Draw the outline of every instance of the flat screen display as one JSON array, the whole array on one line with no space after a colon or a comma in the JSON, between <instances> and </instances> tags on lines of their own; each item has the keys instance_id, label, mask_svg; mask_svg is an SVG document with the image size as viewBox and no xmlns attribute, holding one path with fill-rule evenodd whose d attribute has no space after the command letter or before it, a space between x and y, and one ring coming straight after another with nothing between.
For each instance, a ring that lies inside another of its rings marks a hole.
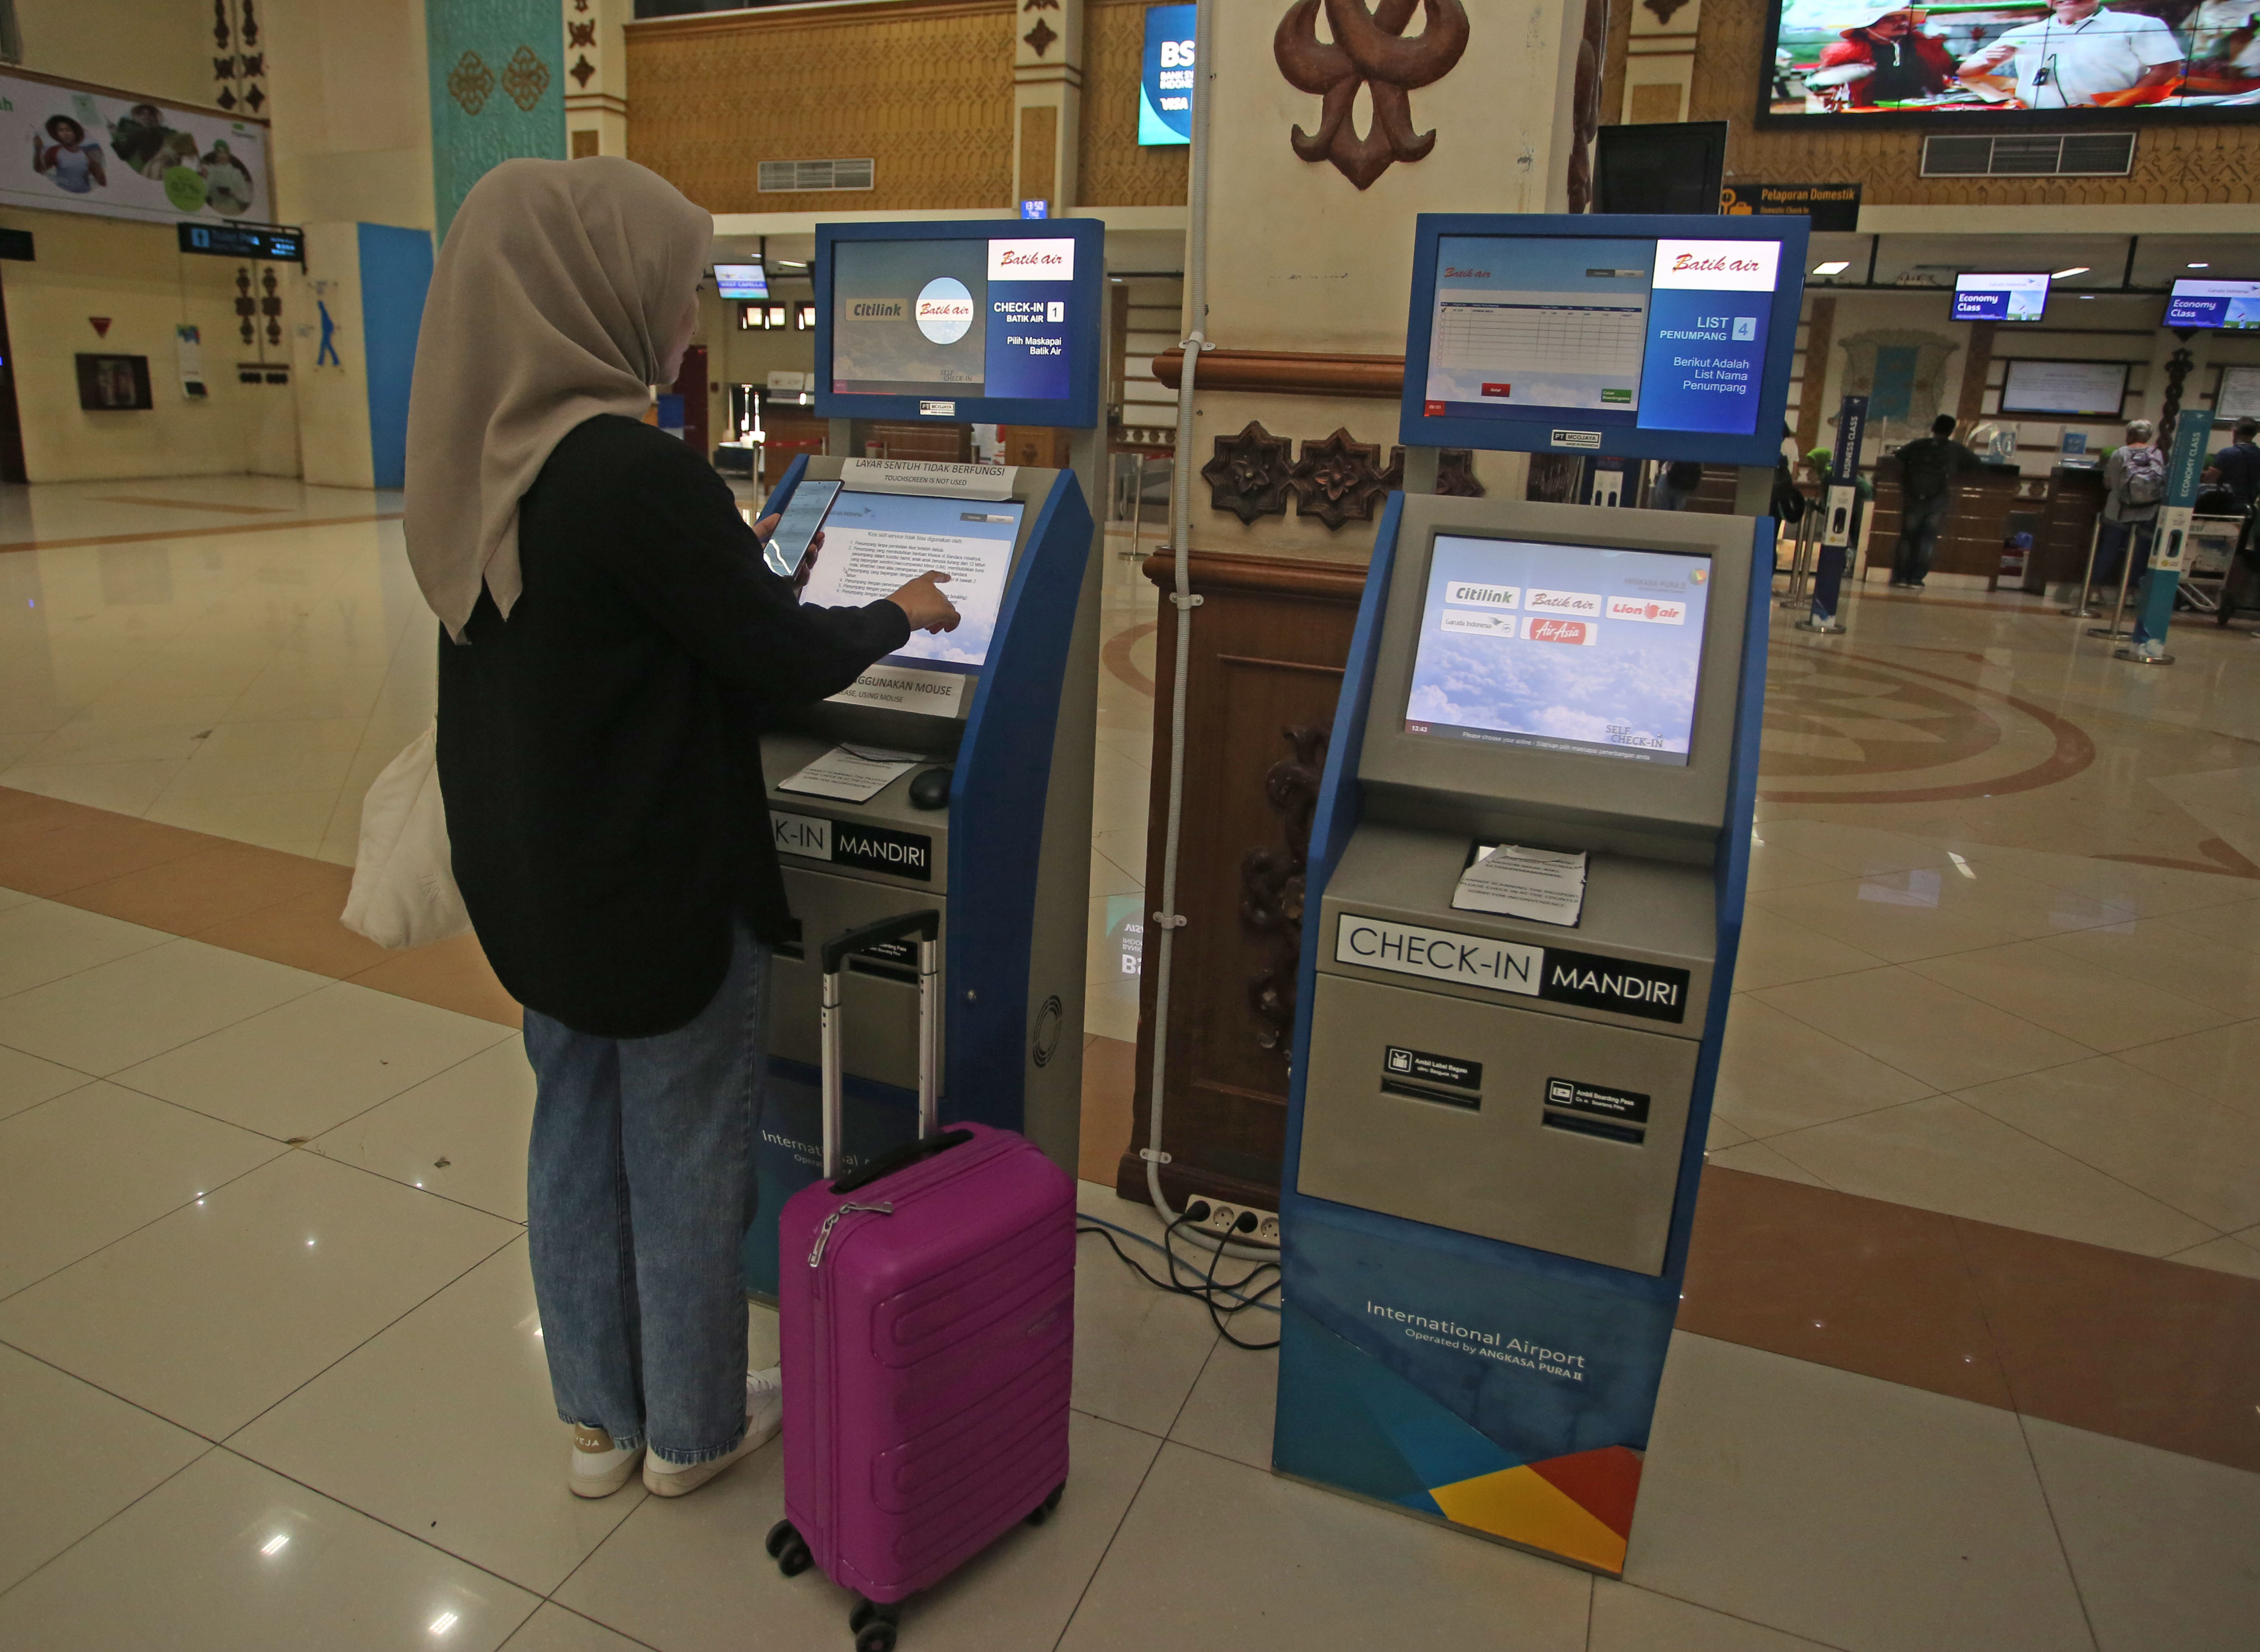
<instances>
[{"instance_id":1,"label":"flat screen display","mask_svg":"<svg viewBox=\"0 0 2260 1652\"><path fill-rule=\"evenodd\" d=\"M2174 281L2163 325L2168 327L2260 330L2260 281L2185 279Z\"/></svg>"},{"instance_id":2,"label":"flat screen display","mask_svg":"<svg viewBox=\"0 0 2260 1652\"><path fill-rule=\"evenodd\" d=\"M2018 113L2133 124L2156 110L2235 119L2260 113L2260 52L2255 52L2249 9L2235 0L2018 0L1913 8L1847 5L1842 0L1764 0L1774 14L1760 81L1762 118L1899 119L1902 124Z\"/></svg>"},{"instance_id":3,"label":"flat screen display","mask_svg":"<svg viewBox=\"0 0 2260 1652\"><path fill-rule=\"evenodd\" d=\"M1446 235L1439 245L1425 389L1425 416L1504 420L1573 413L1582 426L1751 435L1757 430L1770 318L1783 248L1780 241Z\"/></svg>"},{"instance_id":4,"label":"flat screen display","mask_svg":"<svg viewBox=\"0 0 2260 1652\"><path fill-rule=\"evenodd\" d=\"M2121 415L2128 375L2128 363L2067 361L2013 360L2007 363L1999 404L2001 412L2085 416L2115 419Z\"/></svg>"},{"instance_id":5,"label":"flat screen display","mask_svg":"<svg viewBox=\"0 0 2260 1652\"><path fill-rule=\"evenodd\" d=\"M1076 324L1076 245L1073 240L1037 235L987 240L841 240L833 252L831 390L834 394L910 396L929 400L998 397L1063 401L1069 396L1069 332Z\"/></svg>"},{"instance_id":6,"label":"flat screen display","mask_svg":"<svg viewBox=\"0 0 2260 1652\"><path fill-rule=\"evenodd\" d=\"M1956 277L1951 318L1957 321L2001 321L2038 323L2043 319L2050 280L2047 273L1963 273Z\"/></svg>"},{"instance_id":7,"label":"flat screen display","mask_svg":"<svg viewBox=\"0 0 2260 1652\"><path fill-rule=\"evenodd\" d=\"M1688 764L1700 672L1712 560L1701 555L1440 534L1434 542L1404 723L1410 734L1679 767Z\"/></svg>"},{"instance_id":8,"label":"flat screen display","mask_svg":"<svg viewBox=\"0 0 2260 1652\"><path fill-rule=\"evenodd\" d=\"M765 300L770 296L764 266L758 263L717 264L714 268L718 296L726 300Z\"/></svg>"},{"instance_id":9,"label":"flat screen display","mask_svg":"<svg viewBox=\"0 0 2260 1652\"><path fill-rule=\"evenodd\" d=\"M983 501L847 491L839 495L824 526L825 540L802 599L823 606L861 606L886 597L925 572L937 569L951 576L940 589L962 616L957 629L939 634L916 632L892 661L970 674L984 665L1012 566L1013 550L1026 507L1020 500Z\"/></svg>"}]
</instances>

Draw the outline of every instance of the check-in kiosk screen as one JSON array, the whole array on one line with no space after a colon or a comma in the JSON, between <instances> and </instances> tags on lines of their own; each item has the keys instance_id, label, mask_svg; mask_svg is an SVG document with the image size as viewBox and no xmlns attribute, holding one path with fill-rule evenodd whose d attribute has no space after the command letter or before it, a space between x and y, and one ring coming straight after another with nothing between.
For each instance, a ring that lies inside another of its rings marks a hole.
<instances>
[{"instance_id":1,"label":"check-in kiosk screen","mask_svg":"<svg viewBox=\"0 0 2260 1652\"><path fill-rule=\"evenodd\" d=\"M1666 432L1755 433L1782 245L1775 241L1446 235L1440 240L1425 391L1424 416L1527 420L1534 415L1575 414L1580 424Z\"/></svg>"},{"instance_id":2,"label":"check-in kiosk screen","mask_svg":"<svg viewBox=\"0 0 2260 1652\"><path fill-rule=\"evenodd\" d=\"M1439 534L1434 544L1405 721L1408 733L1684 767L1688 762L1699 678L1711 563L1707 556Z\"/></svg>"},{"instance_id":3,"label":"check-in kiosk screen","mask_svg":"<svg viewBox=\"0 0 2260 1652\"><path fill-rule=\"evenodd\" d=\"M906 583L932 569L950 576L940 589L962 616L956 630L936 634L915 630L903 650L889 658L950 670L974 672L986 662L1026 505L1020 500L984 501L848 491L840 494L824 526L824 541L803 599L823 606L861 606L889 596Z\"/></svg>"},{"instance_id":4,"label":"check-in kiosk screen","mask_svg":"<svg viewBox=\"0 0 2260 1652\"><path fill-rule=\"evenodd\" d=\"M985 239L944 238L922 240L840 240L833 249L831 389L835 393L908 396L944 400L1019 398L1065 401L1070 395L1070 342L1076 304L1076 243L1072 239L1037 236Z\"/></svg>"}]
</instances>

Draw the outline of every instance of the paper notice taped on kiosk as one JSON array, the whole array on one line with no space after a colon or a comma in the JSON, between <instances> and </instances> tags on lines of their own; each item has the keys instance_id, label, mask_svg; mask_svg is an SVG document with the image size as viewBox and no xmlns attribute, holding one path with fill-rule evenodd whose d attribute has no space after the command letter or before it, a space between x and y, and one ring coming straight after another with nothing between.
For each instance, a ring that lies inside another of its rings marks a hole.
<instances>
[{"instance_id":1,"label":"paper notice taped on kiosk","mask_svg":"<svg viewBox=\"0 0 2260 1652\"><path fill-rule=\"evenodd\" d=\"M852 490L1002 501L1013 496L1017 467L886 459L849 458L843 462L841 479L845 487Z\"/></svg>"},{"instance_id":2,"label":"paper notice taped on kiosk","mask_svg":"<svg viewBox=\"0 0 2260 1652\"><path fill-rule=\"evenodd\" d=\"M834 703L872 706L955 718L971 679L961 672L920 669L883 662L865 671L851 686L828 697Z\"/></svg>"},{"instance_id":3,"label":"paper notice taped on kiosk","mask_svg":"<svg viewBox=\"0 0 2260 1652\"><path fill-rule=\"evenodd\" d=\"M1455 909L1491 912L1574 927L1579 920L1585 885L1587 855L1584 852L1562 852L1505 845L1478 847L1477 859L1462 876L1451 902Z\"/></svg>"},{"instance_id":4,"label":"paper notice taped on kiosk","mask_svg":"<svg viewBox=\"0 0 2260 1652\"><path fill-rule=\"evenodd\" d=\"M839 745L776 785L777 790L859 803L869 801L890 782L924 761L914 754L860 749Z\"/></svg>"}]
</instances>

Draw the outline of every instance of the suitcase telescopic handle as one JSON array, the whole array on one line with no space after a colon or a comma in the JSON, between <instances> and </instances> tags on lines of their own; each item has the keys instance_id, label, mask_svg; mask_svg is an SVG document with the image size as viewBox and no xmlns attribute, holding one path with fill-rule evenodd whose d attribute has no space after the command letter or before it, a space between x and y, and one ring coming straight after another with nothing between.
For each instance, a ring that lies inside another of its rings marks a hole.
<instances>
[{"instance_id":1,"label":"suitcase telescopic handle","mask_svg":"<svg viewBox=\"0 0 2260 1652\"><path fill-rule=\"evenodd\" d=\"M918 943L919 1006L919 1134L924 1140L938 1131L939 1038L939 911L929 907L844 931L821 947L821 1060L823 1176L826 1181L837 1178L842 1144L843 1070L841 1049L841 973L850 955L890 942L915 939Z\"/></svg>"}]
</instances>

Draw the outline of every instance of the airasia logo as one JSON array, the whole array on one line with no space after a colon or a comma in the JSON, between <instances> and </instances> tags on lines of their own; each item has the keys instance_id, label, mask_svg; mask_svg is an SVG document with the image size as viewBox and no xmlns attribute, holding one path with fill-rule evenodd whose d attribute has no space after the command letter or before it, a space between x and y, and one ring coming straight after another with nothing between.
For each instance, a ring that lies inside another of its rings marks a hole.
<instances>
[{"instance_id":1,"label":"airasia logo","mask_svg":"<svg viewBox=\"0 0 2260 1652\"><path fill-rule=\"evenodd\" d=\"M1527 640L1581 646L1594 646L1598 640L1598 626L1591 622L1532 616L1524 621L1523 636Z\"/></svg>"},{"instance_id":2,"label":"airasia logo","mask_svg":"<svg viewBox=\"0 0 2260 1652\"><path fill-rule=\"evenodd\" d=\"M1606 615L1608 619L1682 626L1687 618L1687 605L1684 601L1617 597L1611 597Z\"/></svg>"}]
</instances>

